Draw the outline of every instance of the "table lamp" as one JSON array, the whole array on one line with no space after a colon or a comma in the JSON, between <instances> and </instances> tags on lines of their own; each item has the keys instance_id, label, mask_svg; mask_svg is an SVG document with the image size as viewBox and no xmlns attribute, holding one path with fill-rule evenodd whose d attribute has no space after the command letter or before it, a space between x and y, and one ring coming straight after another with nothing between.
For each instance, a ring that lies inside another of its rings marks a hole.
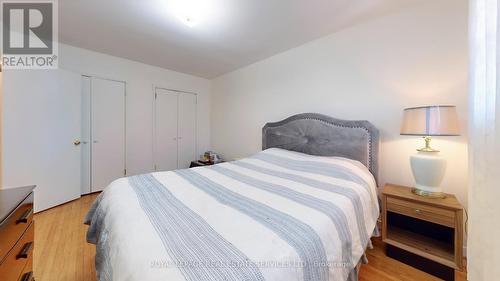
<instances>
[{"instance_id":1,"label":"table lamp","mask_svg":"<svg viewBox=\"0 0 500 281\"><path fill-rule=\"evenodd\" d=\"M411 169L416 182L415 188L411 190L418 195L437 198L443 198L444 194L440 186L444 176L446 168L446 159L439 155L439 151L431 147L431 136L459 136L459 126L457 114L455 106L449 106L437 105L435 106L428 106L409 108L404 109L403 119L401 129L401 135L423 136L425 143L425 147L417 149L418 153L414 155L410 156Z\"/></svg>"}]
</instances>

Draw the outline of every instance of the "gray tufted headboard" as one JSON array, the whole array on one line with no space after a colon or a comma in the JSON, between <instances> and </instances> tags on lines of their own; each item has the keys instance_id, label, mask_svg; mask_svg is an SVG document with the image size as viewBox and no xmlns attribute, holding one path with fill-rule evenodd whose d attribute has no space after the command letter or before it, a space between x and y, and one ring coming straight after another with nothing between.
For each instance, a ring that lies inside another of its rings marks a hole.
<instances>
[{"instance_id":1,"label":"gray tufted headboard","mask_svg":"<svg viewBox=\"0 0 500 281\"><path fill-rule=\"evenodd\" d=\"M379 133L377 128L367 121L352 121L336 119L325 115L313 113L305 113L292 116L284 120L273 123L267 123L262 130L262 148L264 149L276 147L308 154L322 156L339 156L357 160L367 166L370 171L378 182L378 163L379 141Z\"/></svg>"}]
</instances>

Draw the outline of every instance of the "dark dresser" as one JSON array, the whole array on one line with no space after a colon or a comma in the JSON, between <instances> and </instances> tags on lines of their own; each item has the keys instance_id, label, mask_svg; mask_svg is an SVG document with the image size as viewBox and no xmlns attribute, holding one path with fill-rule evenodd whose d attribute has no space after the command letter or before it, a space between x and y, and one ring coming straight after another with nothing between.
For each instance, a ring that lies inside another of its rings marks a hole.
<instances>
[{"instance_id":1,"label":"dark dresser","mask_svg":"<svg viewBox=\"0 0 500 281\"><path fill-rule=\"evenodd\" d=\"M34 281L33 270L34 227L33 214L33 190L35 186L27 186L18 188L4 189L0 190L0 280L5 281Z\"/></svg>"}]
</instances>

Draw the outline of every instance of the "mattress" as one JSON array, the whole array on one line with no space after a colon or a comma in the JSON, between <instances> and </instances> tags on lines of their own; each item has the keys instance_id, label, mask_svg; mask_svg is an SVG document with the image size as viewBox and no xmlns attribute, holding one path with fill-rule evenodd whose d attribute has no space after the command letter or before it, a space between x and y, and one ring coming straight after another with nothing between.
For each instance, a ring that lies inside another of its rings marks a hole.
<instances>
[{"instance_id":1,"label":"mattress","mask_svg":"<svg viewBox=\"0 0 500 281\"><path fill-rule=\"evenodd\" d=\"M88 242L96 244L96 269L99 281L190 280L245 280L312 281L356 279L355 266L362 257L376 226L379 211L375 180L366 167L356 161L338 157L319 157L273 148L240 160L211 166L133 176L116 180L99 195L84 220L89 226L87 237Z\"/></svg>"}]
</instances>

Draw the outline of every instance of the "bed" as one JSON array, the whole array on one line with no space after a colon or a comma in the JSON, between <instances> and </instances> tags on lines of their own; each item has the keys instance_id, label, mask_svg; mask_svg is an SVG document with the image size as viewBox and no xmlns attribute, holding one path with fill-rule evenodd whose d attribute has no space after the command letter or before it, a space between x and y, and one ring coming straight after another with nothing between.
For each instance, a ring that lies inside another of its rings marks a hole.
<instances>
[{"instance_id":1,"label":"bed","mask_svg":"<svg viewBox=\"0 0 500 281\"><path fill-rule=\"evenodd\" d=\"M293 116L279 122L266 124L262 131L262 151L244 159L211 166L134 176L116 180L99 195L86 216L85 223L89 224L87 241L96 245L96 271L100 281L118 280L123 281L166 280L170 281L193 280L261 280L292 281L357 280L356 266L363 258L364 252L370 244L370 237L377 234L376 222L379 215L379 208L376 189L379 135L376 128L367 121L345 121L318 114L307 113Z\"/></svg>"}]
</instances>

